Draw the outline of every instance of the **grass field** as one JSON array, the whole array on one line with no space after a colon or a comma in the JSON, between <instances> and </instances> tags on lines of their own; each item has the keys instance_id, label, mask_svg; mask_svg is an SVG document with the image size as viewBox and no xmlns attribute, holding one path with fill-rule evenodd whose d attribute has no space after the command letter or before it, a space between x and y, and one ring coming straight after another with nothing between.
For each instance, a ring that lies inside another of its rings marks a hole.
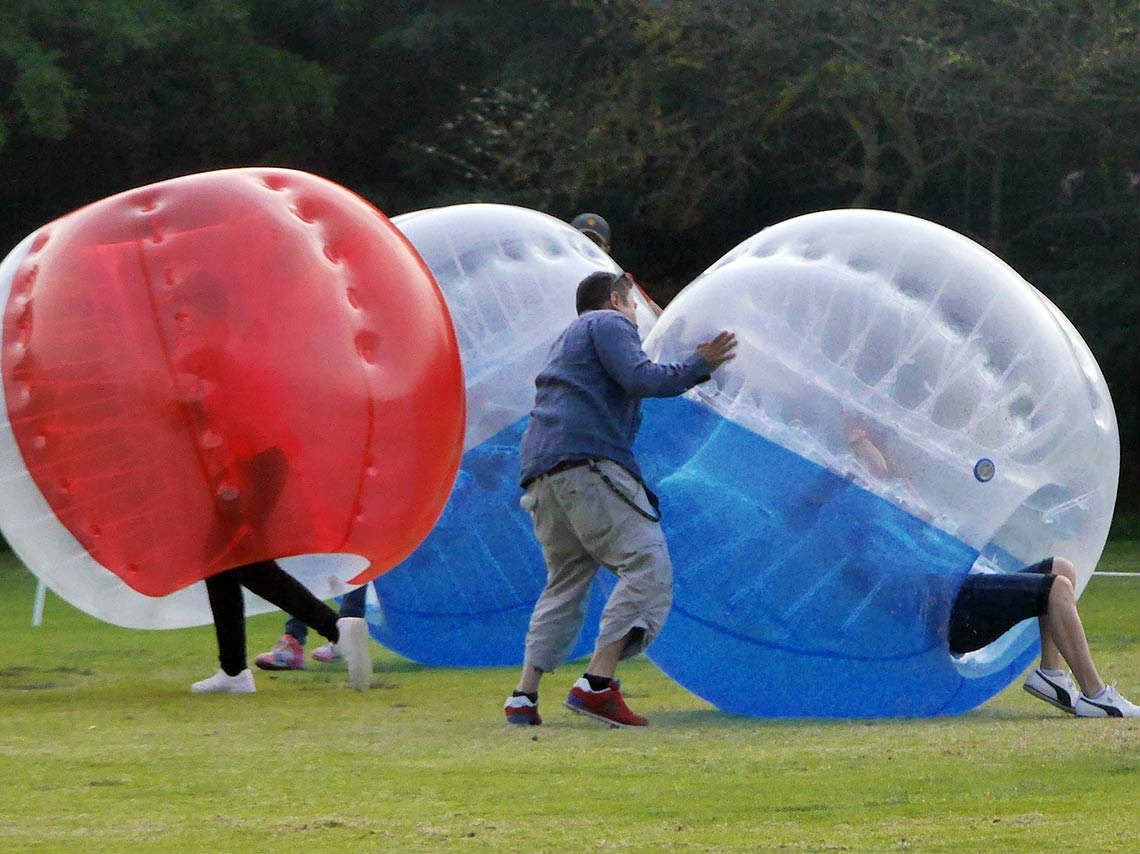
<instances>
[{"instance_id":1,"label":"grass field","mask_svg":"<svg viewBox=\"0 0 1140 854\"><path fill-rule=\"evenodd\" d=\"M255 696L191 696L187 686L216 667L212 627L158 633L124 630L95 621L49 594L42 628L29 626L35 582L8 553L0 556L0 791L0 851L899 851L1134 852L1140 849L1140 721L1071 719L1023 693L1019 682L970 715L941 719L831 722L754 720L723 715L673 683L642 658L622 671L630 704L653 720L647 731L610 730L562 710L559 701L576 671L572 666L546 679L543 727L516 732L502 723L501 703L516 677L513 669L446 670L420 667L376 647L372 691L352 692L337 665L275 676L259 673ZM1095 578L1080 603L1101 671L1134 700L1140 695L1140 583L1135 578ZM250 655L270 645L281 629L279 614L249 620ZM1140 569L1138 543L1112 543L1101 570Z\"/></svg>"}]
</instances>

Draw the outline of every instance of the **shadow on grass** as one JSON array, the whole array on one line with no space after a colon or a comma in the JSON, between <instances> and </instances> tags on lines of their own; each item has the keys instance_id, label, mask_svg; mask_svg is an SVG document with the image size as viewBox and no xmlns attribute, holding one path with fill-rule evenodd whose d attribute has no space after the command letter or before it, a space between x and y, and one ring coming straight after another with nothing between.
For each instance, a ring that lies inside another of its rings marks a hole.
<instances>
[{"instance_id":1,"label":"shadow on grass","mask_svg":"<svg viewBox=\"0 0 1140 854\"><path fill-rule=\"evenodd\" d=\"M738 730L809 727L882 727L915 726L940 727L952 723L964 724L1003 721L1040 721L1048 719L1070 717L1064 713L1047 709L1028 711L998 707L982 707L962 715L929 717L861 718L768 718L733 715L714 709L704 709L656 712L652 717L652 724L655 728L666 729Z\"/></svg>"},{"instance_id":2,"label":"shadow on grass","mask_svg":"<svg viewBox=\"0 0 1140 854\"><path fill-rule=\"evenodd\" d=\"M69 677L69 676L88 677L93 676L93 670L67 666L45 667L36 667L21 665L0 668L0 692L20 692L55 689L61 687L69 687L76 683L70 679L43 679L44 676Z\"/></svg>"},{"instance_id":3,"label":"shadow on grass","mask_svg":"<svg viewBox=\"0 0 1140 854\"><path fill-rule=\"evenodd\" d=\"M406 659L400 658L398 659L385 659L373 662L373 672L394 673L417 673L434 671L442 669L422 664Z\"/></svg>"},{"instance_id":4,"label":"shadow on grass","mask_svg":"<svg viewBox=\"0 0 1140 854\"><path fill-rule=\"evenodd\" d=\"M700 728L705 730L712 729L750 729L758 727L783 726L791 724L803 723L803 720L771 718L753 718L728 714L716 709L694 709L690 710L655 712L652 717L652 725L657 728L674 729Z\"/></svg>"}]
</instances>

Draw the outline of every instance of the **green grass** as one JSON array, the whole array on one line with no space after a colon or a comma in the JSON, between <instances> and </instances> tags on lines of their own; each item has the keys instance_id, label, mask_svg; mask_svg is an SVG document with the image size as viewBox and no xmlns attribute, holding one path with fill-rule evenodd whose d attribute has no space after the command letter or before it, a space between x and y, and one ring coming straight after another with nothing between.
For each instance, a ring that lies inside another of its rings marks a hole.
<instances>
[{"instance_id":1,"label":"green grass","mask_svg":"<svg viewBox=\"0 0 1140 854\"><path fill-rule=\"evenodd\" d=\"M610 730L569 714L558 703L574 668L547 677L543 727L517 732L502 724L501 702L516 677L513 669L429 670L377 648L372 691L353 693L337 666L275 676L259 673L255 696L190 696L187 685L215 669L212 628L162 632L127 631L95 621L49 594L42 628L29 627L35 581L7 554L0 559L0 638L0 851L1136 851L1140 842L1140 721L1072 719L1027 696L1016 684L971 714L945 719L832 722L751 720L724 715L678 687L642 658L622 668L632 705L653 719L647 731ZM1140 694L1140 584L1130 577L1093 579L1080 602L1090 640L1102 671L1133 698ZM267 647L281 631L279 614L249 620L250 653ZM1137 570L1138 543L1112 543L1101 569Z\"/></svg>"}]
</instances>

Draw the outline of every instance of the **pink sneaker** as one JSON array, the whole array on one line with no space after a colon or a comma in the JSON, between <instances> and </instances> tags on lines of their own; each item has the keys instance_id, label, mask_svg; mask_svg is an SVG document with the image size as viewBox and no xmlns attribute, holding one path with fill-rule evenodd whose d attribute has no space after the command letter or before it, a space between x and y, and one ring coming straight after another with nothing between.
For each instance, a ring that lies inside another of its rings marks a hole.
<instances>
[{"instance_id":1,"label":"pink sneaker","mask_svg":"<svg viewBox=\"0 0 1140 854\"><path fill-rule=\"evenodd\" d=\"M257 655L254 662L258 668L265 670L305 670L304 651L300 643L291 634L285 634L273 647L270 651Z\"/></svg>"},{"instance_id":2,"label":"pink sneaker","mask_svg":"<svg viewBox=\"0 0 1140 854\"><path fill-rule=\"evenodd\" d=\"M324 663L328 663L340 660L342 656L335 644L329 642L314 650L311 654L311 658L316 661Z\"/></svg>"}]
</instances>

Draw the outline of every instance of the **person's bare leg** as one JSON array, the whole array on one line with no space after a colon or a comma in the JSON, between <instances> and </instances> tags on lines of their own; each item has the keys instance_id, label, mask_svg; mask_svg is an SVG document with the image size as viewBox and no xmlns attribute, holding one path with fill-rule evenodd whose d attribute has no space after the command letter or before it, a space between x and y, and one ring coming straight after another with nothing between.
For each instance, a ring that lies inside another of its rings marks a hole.
<instances>
[{"instance_id":1,"label":"person's bare leg","mask_svg":"<svg viewBox=\"0 0 1140 854\"><path fill-rule=\"evenodd\" d=\"M1054 640L1045 620L1041 617L1038 621L1040 633L1041 649L1041 668L1047 670L1062 670L1065 662ZM1053 560L1052 575L1067 578L1075 590L1076 582L1075 568L1072 563L1063 558L1055 557Z\"/></svg>"},{"instance_id":2,"label":"person's bare leg","mask_svg":"<svg viewBox=\"0 0 1140 854\"><path fill-rule=\"evenodd\" d=\"M1053 583L1049 596L1047 613L1041 617L1043 639L1047 632L1050 640L1068 665L1085 696L1093 696L1101 691L1105 685L1093 662L1081 621L1076 608L1076 598L1073 584L1065 575L1059 574ZM1043 645L1043 663L1045 662Z\"/></svg>"},{"instance_id":3,"label":"person's bare leg","mask_svg":"<svg viewBox=\"0 0 1140 854\"><path fill-rule=\"evenodd\" d=\"M595 650L586 668L586 672L595 676L613 678L622 652L633 638L635 633L644 630L636 628L631 630L617 640L605 646Z\"/></svg>"},{"instance_id":4,"label":"person's bare leg","mask_svg":"<svg viewBox=\"0 0 1140 854\"><path fill-rule=\"evenodd\" d=\"M519 680L515 690L524 693L536 693L539 687L540 681L544 673L544 671L528 663L523 665Z\"/></svg>"}]
</instances>

